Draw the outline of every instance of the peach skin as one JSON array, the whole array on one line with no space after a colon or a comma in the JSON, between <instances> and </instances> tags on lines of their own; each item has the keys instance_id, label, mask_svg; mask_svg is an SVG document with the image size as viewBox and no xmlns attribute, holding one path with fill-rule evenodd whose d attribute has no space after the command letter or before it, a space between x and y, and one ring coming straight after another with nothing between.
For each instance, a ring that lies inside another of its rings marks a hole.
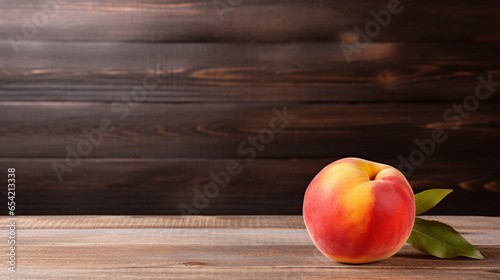
<instances>
[{"instance_id":1,"label":"peach skin","mask_svg":"<svg viewBox=\"0 0 500 280\"><path fill-rule=\"evenodd\" d=\"M309 185L305 193L303 208L303 218L308 231L315 245L324 255L339 262L356 264L374 262L388 258L395 254L404 244L410 235L415 217L415 203L412 189L405 177L399 170L388 165L373 162L357 158L344 158L328 165L316 175Z\"/></svg>"}]
</instances>

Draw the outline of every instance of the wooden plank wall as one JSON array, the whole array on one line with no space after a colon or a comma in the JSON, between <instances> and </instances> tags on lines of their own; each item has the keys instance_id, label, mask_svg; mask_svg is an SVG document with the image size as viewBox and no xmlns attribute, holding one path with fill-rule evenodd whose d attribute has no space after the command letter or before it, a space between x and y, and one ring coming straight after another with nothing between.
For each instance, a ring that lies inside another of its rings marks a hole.
<instances>
[{"instance_id":1,"label":"wooden plank wall","mask_svg":"<svg viewBox=\"0 0 500 280\"><path fill-rule=\"evenodd\" d=\"M497 90L460 124L445 121L442 114L475 92L479 74L500 82L500 3L496 1L432 1L401 1L402 10L348 63L341 50L341 44L351 42L354 27L364 28L373 18L369 11L385 10L389 1L284 1L246 0L224 12L221 21L212 1L135 1L129 0L95 1L51 1L7 0L0 2L0 177L7 178L7 167L17 168L17 214L179 214L179 204L193 205L194 189L201 190L211 180L208 173L224 170L228 161L236 160L243 170L198 213L203 214L300 214L303 194L308 183L323 166L341 157L354 156L396 165L418 147L413 140L430 138L433 128L442 128L448 137L408 178L416 193L429 188L452 188L456 191L431 213L440 214L500 215L500 98ZM64 163L68 146L75 149L84 136L82 131L98 128L103 119L111 121L115 130L104 134L100 143L59 181L51 165L55 162ZM251 160L238 150L238 145L269 125L274 109L284 110L296 116ZM131 100L132 89L142 86L144 78L159 80L158 84ZM6 188L2 188L2 201L6 201Z\"/></svg>"}]
</instances>

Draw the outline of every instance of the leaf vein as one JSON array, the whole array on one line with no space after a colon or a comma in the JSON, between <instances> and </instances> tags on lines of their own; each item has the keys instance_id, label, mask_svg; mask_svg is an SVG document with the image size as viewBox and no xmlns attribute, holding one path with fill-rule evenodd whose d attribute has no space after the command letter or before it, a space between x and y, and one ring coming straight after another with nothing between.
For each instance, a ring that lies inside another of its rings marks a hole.
<instances>
[{"instance_id":1,"label":"leaf vein","mask_svg":"<svg viewBox=\"0 0 500 280\"><path fill-rule=\"evenodd\" d=\"M415 229L411 229L418 233L425 236L429 237L429 238L434 240L445 244L448 245L453 248L457 249L466 253L467 254L469 254L470 253L466 250L459 247L455 247L455 246L446 242L435 238L422 232Z\"/></svg>"}]
</instances>

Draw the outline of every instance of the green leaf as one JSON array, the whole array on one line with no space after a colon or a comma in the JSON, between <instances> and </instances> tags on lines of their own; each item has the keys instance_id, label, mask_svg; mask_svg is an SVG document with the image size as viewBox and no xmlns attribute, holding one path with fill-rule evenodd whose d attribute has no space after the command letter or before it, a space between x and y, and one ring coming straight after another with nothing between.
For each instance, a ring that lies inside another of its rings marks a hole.
<instances>
[{"instance_id":1,"label":"green leaf","mask_svg":"<svg viewBox=\"0 0 500 280\"><path fill-rule=\"evenodd\" d=\"M419 193L415 195L416 213L416 215L419 215L434 207L436 205L445 197L454 190L450 189L431 189Z\"/></svg>"},{"instance_id":2,"label":"green leaf","mask_svg":"<svg viewBox=\"0 0 500 280\"><path fill-rule=\"evenodd\" d=\"M425 220L417 217L414 224L411 234L407 242L412 246L420 251L433 255L440 258L452 258L460 256L463 256L475 259L485 259L478 250L464 239L460 234L451 227L441 222Z\"/></svg>"}]
</instances>

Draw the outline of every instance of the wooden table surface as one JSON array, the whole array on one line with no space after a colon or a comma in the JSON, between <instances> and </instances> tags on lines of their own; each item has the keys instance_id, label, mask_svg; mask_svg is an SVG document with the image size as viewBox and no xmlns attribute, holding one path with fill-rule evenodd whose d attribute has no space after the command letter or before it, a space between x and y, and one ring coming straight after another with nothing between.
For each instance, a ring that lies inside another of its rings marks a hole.
<instances>
[{"instance_id":1,"label":"wooden table surface","mask_svg":"<svg viewBox=\"0 0 500 280\"><path fill-rule=\"evenodd\" d=\"M315 248L307 233L301 216L19 216L17 222L17 273L9 272L5 266L0 272L0 279L200 279L289 279L374 278L393 279L411 278L500 279L500 217L442 216L426 217L447 223L457 230L485 256L484 261L461 258L443 260L421 253L406 244L395 256L379 262L362 265L349 265L336 262L325 257ZM8 231L3 226L0 235L7 239Z\"/></svg>"}]
</instances>

